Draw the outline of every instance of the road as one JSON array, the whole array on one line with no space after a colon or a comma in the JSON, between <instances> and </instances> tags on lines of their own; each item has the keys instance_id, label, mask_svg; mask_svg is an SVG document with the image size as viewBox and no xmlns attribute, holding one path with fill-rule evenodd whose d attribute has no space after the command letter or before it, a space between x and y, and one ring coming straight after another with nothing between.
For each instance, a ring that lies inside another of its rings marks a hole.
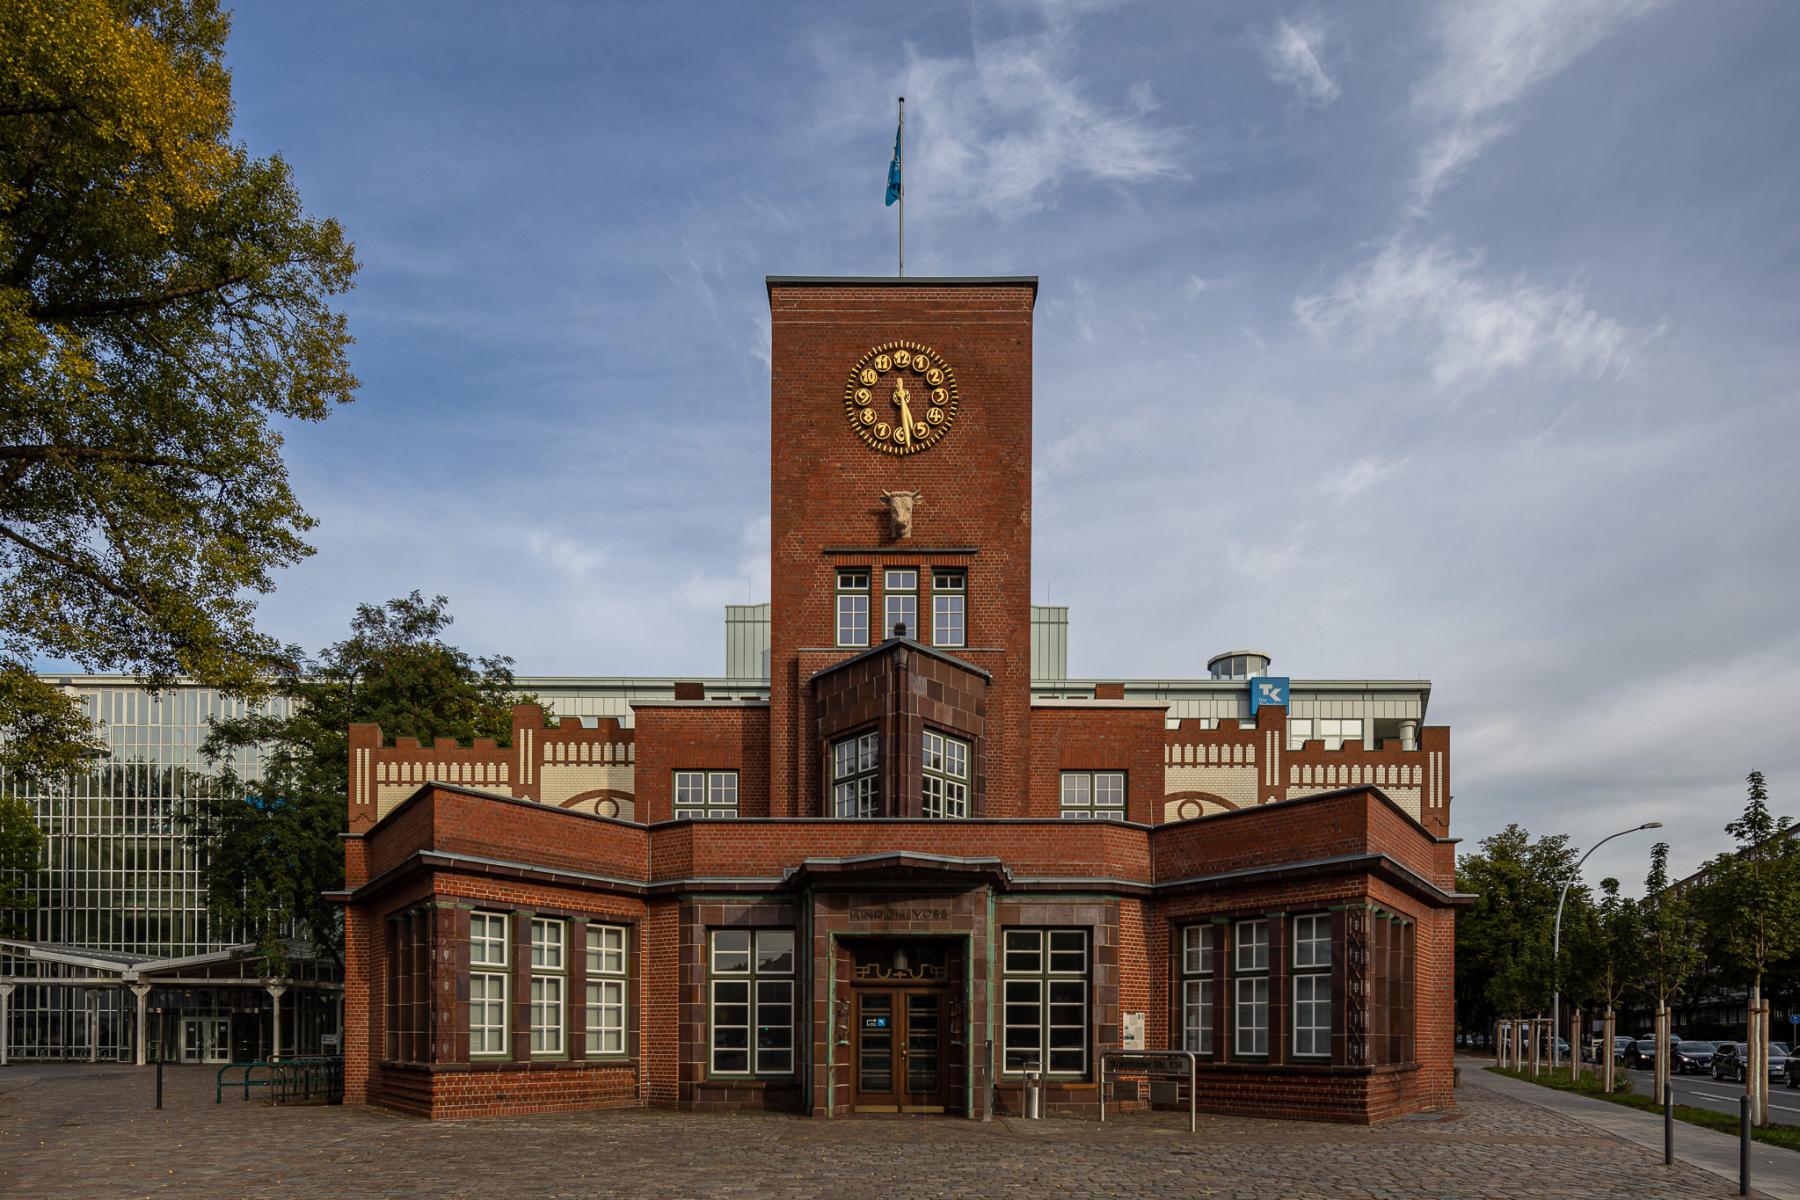
<instances>
[{"instance_id":1,"label":"road","mask_svg":"<svg viewBox=\"0 0 1800 1200\"><path fill-rule=\"evenodd\" d=\"M1744 1093L1744 1086L1736 1082L1715 1081L1708 1075L1674 1075L1670 1077L1674 1087L1676 1103L1736 1115L1739 1111L1739 1099ZM1800 1125L1800 1090L1789 1090L1782 1081L1771 1079L1769 1093L1770 1116L1773 1124ZM1632 1078L1634 1092L1639 1095L1651 1095L1653 1088L1653 1072L1632 1070L1624 1072Z\"/></svg>"}]
</instances>

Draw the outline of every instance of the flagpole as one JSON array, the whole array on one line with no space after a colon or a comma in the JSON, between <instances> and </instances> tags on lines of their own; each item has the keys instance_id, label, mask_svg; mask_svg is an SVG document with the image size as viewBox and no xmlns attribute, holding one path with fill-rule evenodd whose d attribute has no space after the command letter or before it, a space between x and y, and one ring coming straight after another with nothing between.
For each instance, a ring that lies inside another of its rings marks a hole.
<instances>
[{"instance_id":1,"label":"flagpole","mask_svg":"<svg viewBox=\"0 0 1800 1200\"><path fill-rule=\"evenodd\" d=\"M904 278L904 161L903 150L904 128L904 96L899 98L899 119L896 148L896 158L900 161L901 169L898 203L898 276Z\"/></svg>"}]
</instances>

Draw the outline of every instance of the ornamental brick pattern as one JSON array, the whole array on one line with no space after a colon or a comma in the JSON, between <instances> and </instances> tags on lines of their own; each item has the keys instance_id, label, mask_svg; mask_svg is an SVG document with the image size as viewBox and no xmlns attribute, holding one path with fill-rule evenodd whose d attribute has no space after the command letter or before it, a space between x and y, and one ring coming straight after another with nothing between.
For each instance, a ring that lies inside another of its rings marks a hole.
<instances>
[{"instance_id":1,"label":"ornamental brick pattern","mask_svg":"<svg viewBox=\"0 0 1800 1200\"><path fill-rule=\"evenodd\" d=\"M771 279L773 585L769 697L708 700L697 684L591 727L520 705L509 745L387 742L373 725L351 729L346 864L346 1099L436 1118L646 1107L800 1113L831 1121L882 1110L993 1119L1024 1110L1026 1060L1051 1070L1044 1099L1052 1114L1090 1115L1099 1107L1097 1058L1140 1022L1149 1049L1183 1044L1184 930L1203 926L1213 940L1212 1006L1198 1104L1213 1112L1364 1124L1450 1105L1454 843L1449 835L1449 731L1424 728L1415 747L1290 745L1286 710L1276 705L1208 729L1102 683L1089 698L1031 701L1029 673L1032 281L804 281ZM871 346L898 339L929 345L955 369L962 398L953 428L931 448L904 457L870 450L843 422L844 372ZM626 951L624 1052L604 1055L587 1045L587 944L602 926L623 929ZM1266 1048L1239 1053L1233 950L1239 927L1267 929L1265 980ZM501 1053L472 1051L471 927L505 929L508 962L482 969L483 998L504 979ZM837 818L832 805L834 743L874 734L877 816ZM1116 772L1126 779L1124 821L1059 819L1064 772ZM965 818L929 819L927 739L940 735L967 746ZM736 809L724 819L674 819L678 772L735 773ZM1298 1054L1294 1030L1297 967L1329 983L1327 1053ZM964 571L966 638L955 648L933 645L932 569ZM870 645L838 646L836 587L840 569L866 573ZM917 627L884 632L885 569L917 571ZM1323 969L1294 960L1293 918L1320 917L1331 962ZM1127 1110L1185 1099L1124 1070L1109 1100ZM881 492L919 491L910 538L896 537ZM562 932L562 962L533 964L533 919Z\"/></svg>"}]
</instances>

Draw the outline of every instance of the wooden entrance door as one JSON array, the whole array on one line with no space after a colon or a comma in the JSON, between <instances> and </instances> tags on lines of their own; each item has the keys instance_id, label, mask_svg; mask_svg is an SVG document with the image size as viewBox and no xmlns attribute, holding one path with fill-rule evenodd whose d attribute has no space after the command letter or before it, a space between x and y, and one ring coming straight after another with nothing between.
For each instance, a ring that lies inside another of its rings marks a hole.
<instances>
[{"instance_id":1,"label":"wooden entrance door","mask_svg":"<svg viewBox=\"0 0 1800 1200\"><path fill-rule=\"evenodd\" d=\"M902 1112L931 1113L944 1111L945 1051L944 992L940 989L857 989L856 998L855 1109L861 1112Z\"/></svg>"}]
</instances>

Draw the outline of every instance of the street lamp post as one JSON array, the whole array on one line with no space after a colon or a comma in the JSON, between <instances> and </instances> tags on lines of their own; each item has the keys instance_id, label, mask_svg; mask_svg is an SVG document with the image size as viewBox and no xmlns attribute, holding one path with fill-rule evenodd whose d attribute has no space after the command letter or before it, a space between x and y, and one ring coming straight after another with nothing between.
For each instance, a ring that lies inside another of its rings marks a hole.
<instances>
[{"instance_id":1,"label":"street lamp post","mask_svg":"<svg viewBox=\"0 0 1800 1200\"><path fill-rule=\"evenodd\" d=\"M1652 821L1607 836L1594 844L1579 860L1576 867L1562 887L1555 919L1553 938L1553 1005L1552 1034L1550 1046L1553 1070L1561 1065L1558 1041L1560 1034L1560 930L1568 889L1579 877L1581 869L1593 852L1610 840L1630 833L1661 828L1662 822ZM1579 1053L1578 1048L1572 1044L1571 1053ZM1662 1053L1665 1048L1659 1047L1657 1052Z\"/></svg>"}]
</instances>

